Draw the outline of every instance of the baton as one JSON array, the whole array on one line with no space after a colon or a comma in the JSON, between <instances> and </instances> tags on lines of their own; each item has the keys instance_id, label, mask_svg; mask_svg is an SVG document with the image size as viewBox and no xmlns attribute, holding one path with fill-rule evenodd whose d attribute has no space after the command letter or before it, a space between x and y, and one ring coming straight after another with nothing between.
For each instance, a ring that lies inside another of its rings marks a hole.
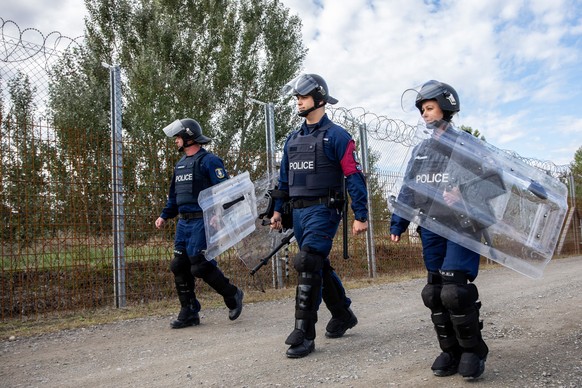
<instances>
[{"instance_id":1,"label":"baton","mask_svg":"<svg viewBox=\"0 0 582 388\"><path fill-rule=\"evenodd\" d=\"M343 216L342 214L343 222L343 259L349 259L348 244L348 216L347 211L348 207L346 182L347 178L345 176L342 183L343 195L344 199L343 210Z\"/></svg>"},{"instance_id":2,"label":"baton","mask_svg":"<svg viewBox=\"0 0 582 388\"><path fill-rule=\"evenodd\" d=\"M290 234L282 239L280 244L271 251L265 258L261 259L259 263L250 271L250 274L253 275L263 266L267 264L270 258L274 256L279 250L285 246L285 245L290 244L291 239L294 237L294 232L291 232Z\"/></svg>"}]
</instances>

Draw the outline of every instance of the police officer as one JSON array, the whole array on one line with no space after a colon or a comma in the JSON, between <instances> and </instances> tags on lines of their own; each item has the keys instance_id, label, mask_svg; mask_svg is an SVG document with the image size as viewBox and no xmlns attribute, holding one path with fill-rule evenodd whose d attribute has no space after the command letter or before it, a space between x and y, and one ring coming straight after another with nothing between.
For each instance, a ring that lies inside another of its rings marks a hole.
<instances>
[{"instance_id":1,"label":"police officer","mask_svg":"<svg viewBox=\"0 0 582 388\"><path fill-rule=\"evenodd\" d=\"M171 328L177 329L200 324L199 313L201 306L195 295L195 278L201 278L222 296L229 311L229 320L235 320L240 316L243 305L243 291L230 283L219 268L215 260L207 260L203 252L207 247L202 209L198 203L198 196L201 191L229 178L221 159L203 148L202 145L210 143L211 139L203 135L199 123L192 119L187 118L175 121L163 129L168 137L175 137L175 143L179 152L184 152L184 156L176 164L169 191L167 203L160 216L155 222L156 228L161 229L168 219L178 216L175 238L174 255L170 268L174 275L176 288L181 306L177 319L171 322Z\"/></svg>"},{"instance_id":2,"label":"police officer","mask_svg":"<svg viewBox=\"0 0 582 388\"><path fill-rule=\"evenodd\" d=\"M323 78L315 74L302 74L283 87L283 94L296 96L299 116L305 119L300 129L294 132L286 139L280 170L279 190L288 191L293 207L293 227L300 251L294 258L293 264L298 274L298 284L296 289L295 328L284 342L290 346L285 354L291 358L301 358L314 351L315 328L318 310L322 297L332 316L326 327L326 338L341 338L347 330L355 326L358 321L350 307L351 301L346 295L342 282L331 266L328 256L342 216L343 197L342 184L345 175L355 217L352 229L353 234L364 232L368 227L367 191L362 169L358 161L354 141L347 131L330 120L325 113L325 105L338 103L336 99L330 96L328 87ZM281 229L281 210L282 200L277 200L271 223L272 228Z\"/></svg>"},{"instance_id":3,"label":"police officer","mask_svg":"<svg viewBox=\"0 0 582 388\"><path fill-rule=\"evenodd\" d=\"M435 376L447 376L459 372L465 379L473 379L482 375L488 350L481 334L482 323L479 319L479 311L480 305L477 288L473 283L478 273L480 255L423 227L418 227L422 243L424 263L428 272L427 283L421 294L424 303L431 311L431 317L442 352L433 363L431 368ZM424 84L418 94L415 104L429 128L433 128L432 137L421 142L414 151L405 174L405 185L407 180L432 184L436 187L452 179L445 170L453 149L445 144L454 144L458 132L450 127L451 118L461 109L457 92L448 84L432 80ZM440 217L452 217L451 207L462 200L458 188L454 186L442 193L442 200L432 202L421 193L406 193L404 185L400 195L415 195L413 200L406 200L416 204L415 208L431 208L431 216ZM390 231L392 241L398 242L402 233L408 228L410 222L393 213ZM472 238L480 238L473 234Z\"/></svg>"}]
</instances>

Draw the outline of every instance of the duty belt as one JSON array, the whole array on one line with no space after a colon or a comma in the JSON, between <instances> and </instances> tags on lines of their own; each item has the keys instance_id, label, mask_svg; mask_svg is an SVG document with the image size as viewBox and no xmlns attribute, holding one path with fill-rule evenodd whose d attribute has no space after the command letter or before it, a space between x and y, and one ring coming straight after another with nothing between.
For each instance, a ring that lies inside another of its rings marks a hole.
<instances>
[{"instance_id":1,"label":"duty belt","mask_svg":"<svg viewBox=\"0 0 582 388\"><path fill-rule=\"evenodd\" d=\"M189 220L190 219L196 219L203 218L203 212L192 212L190 213L180 213L178 217L181 219Z\"/></svg>"},{"instance_id":2,"label":"duty belt","mask_svg":"<svg viewBox=\"0 0 582 388\"><path fill-rule=\"evenodd\" d=\"M310 199L303 199L299 198L299 199L296 198L292 200L292 205L294 209L299 209L308 207L321 204L327 205L329 201L329 197L318 197L320 198Z\"/></svg>"}]
</instances>

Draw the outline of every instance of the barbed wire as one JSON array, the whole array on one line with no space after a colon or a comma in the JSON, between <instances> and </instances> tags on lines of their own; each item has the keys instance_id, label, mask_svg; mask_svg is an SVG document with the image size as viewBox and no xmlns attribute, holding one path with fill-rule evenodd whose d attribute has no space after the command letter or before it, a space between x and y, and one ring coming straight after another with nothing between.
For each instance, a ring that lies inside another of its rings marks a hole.
<instances>
[{"instance_id":1,"label":"barbed wire","mask_svg":"<svg viewBox=\"0 0 582 388\"><path fill-rule=\"evenodd\" d=\"M535 158L529 157L524 157L512 150L502 150L505 152L516 158L521 160L529 165L537 168L555 177L564 177L570 174L571 170L570 165L557 165L550 161L544 160L540 160Z\"/></svg>"},{"instance_id":2,"label":"barbed wire","mask_svg":"<svg viewBox=\"0 0 582 388\"><path fill-rule=\"evenodd\" d=\"M5 20L0 17L0 61L10 63L24 62L32 59L38 60L37 56L41 56L44 60L46 70L55 57L59 57L72 46L80 46L83 37L71 38L62 34L58 31L54 31L45 36L40 30L31 27L23 29L13 20Z\"/></svg>"},{"instance_id":3,"label":"barbed wire","mask_svg":"<svg viewBox=\"0 0 582 388\"><path fill-rule=\"evenodd\" d=\"M41 31L35 28L29 28L21 29L17 23L11 20L5 20L0 17L0 61L7 63L24 62L30 60L38 61L37 56L41 56L44 61L44 66L47 73L55 57L59 57L72 46L81 46L83 37L72 38L62 35L59 31L54 31L45 36ZM390 142L408 147L413 146L415 141L416 126L408 124L401 120L369 112L361 107L348 108L340 107L330 107L328 111L332 119L347 126L355 126L364 125L369 136L376 140ZM564 176L570 173L570 165L557 165L550 161L546 161L528 157L524 157L511 150L503 150L514 157L553 176ZM35 38L41 38L39 43L31 42Z\"/></svg>"},{"instance_id":4,"label":"barbed wire","mask_svg":"<svg viewBox=\"0 0 582 388\"><path fill-rule=\"evenodd\" d=\"M353 123L357 125L364 125L367 133L374 139L384 141L396 143L406 146L413 146L415 141L414 137L416 130L416 126L410 125L399 119L393 119L386 116L380 116L374 113L366 111L363 107L357 107L348 109L341 107L336 108L331 108L331 115L333 120Z\"/></svg>"}]
</instances>

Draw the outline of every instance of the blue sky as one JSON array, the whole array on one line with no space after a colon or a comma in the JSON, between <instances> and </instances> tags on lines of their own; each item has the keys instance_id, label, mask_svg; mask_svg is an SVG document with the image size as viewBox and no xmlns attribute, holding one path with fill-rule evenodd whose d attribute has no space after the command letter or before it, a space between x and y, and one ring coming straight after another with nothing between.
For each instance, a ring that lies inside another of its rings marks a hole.
<instances>
[{"instance_id":1,"label":"blue sky","mask_svg":"<svg viewBox=\"0 0 582 388\"><path fill-rule=\"evenodd\" d=\"M418 121L418 114L404 112L400 106L400 98L403 91L431 79L443 81L455 87L460 95L461 111L455 123L476 128L496 147L515 151L522 156L551 161L558 165L571 163L576 150L582 146L582 16L582 2L573 0L490 0L486 1L372 0L282 0L283 4L303 20L303 42L309 50L303 71L322 75L330 86L331 95L340 100L338 105L346 108L361 107L376 114L404 120L412 125ZM83 34L84 3L80 0L53 0L49 8L40 0L22 0L3 5L0 17L13 20L22 28L34 27L46 34L56 30L72 38Z\"/></svg>"},{"instance_id":2,"label":"blue sky","mask_svg":"<svg viewBox=\"0 0 582 388\"><path fill-rule=\"evenodd\" d=\"M353 0L348 1L322 1L284 0L286 4L303 19L304 43L310 48L304 70L321 74L327 81L333 96L339 99L343 107L361 106L374 113L402 119L414 125L419 115L403 112L400 106L400 97L403 91L433 78L455 86L460 96L462 110L455 123L476 128L497 148L513 150L523 156L552 161L557 164L567 164L572 160L575 152L582 144L582 121L579 101L582 95L582 3L578 1L517 1L513 0L455 1L392 0L388 1Z\"/></svg>"}]
</instances>

